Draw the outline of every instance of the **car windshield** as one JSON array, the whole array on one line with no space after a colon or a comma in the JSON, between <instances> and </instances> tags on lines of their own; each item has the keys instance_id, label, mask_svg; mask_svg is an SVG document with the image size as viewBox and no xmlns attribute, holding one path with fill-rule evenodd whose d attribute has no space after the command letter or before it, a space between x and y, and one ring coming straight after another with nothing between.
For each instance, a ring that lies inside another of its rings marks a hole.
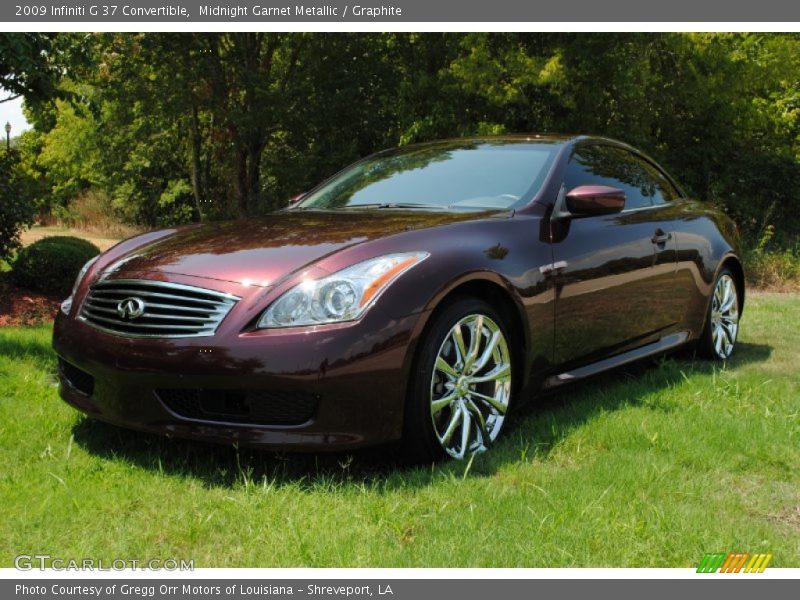
<instances>
[{"instance_id":1,"label":"car windshield","mask_svg":"<svg viewBox=\"0 0 800 600\"><path fill-rule=\"evenodd\" d=\"M447 142L397 150L365 159L344 170L307 196L297 207L301 209L353 209L386 208L409 209L506 209L527 204L540 187L561 144L543 141L491 141Z\"/></svg>"}]
</instances>

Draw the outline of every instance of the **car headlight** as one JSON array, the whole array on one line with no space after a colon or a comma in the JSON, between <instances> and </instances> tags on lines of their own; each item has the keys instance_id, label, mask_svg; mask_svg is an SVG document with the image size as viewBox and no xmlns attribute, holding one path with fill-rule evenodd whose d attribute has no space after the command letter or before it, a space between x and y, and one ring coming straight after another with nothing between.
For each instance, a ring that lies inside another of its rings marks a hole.
<instances>
[{"instance_id":1,"label":"car headlight","mask_svg":"<svg viewBox=\"0 0 800 600\"><path fill-rule=\"evenodd\" d=\"M427 252L416 252L385 255L356 264L324 278L306 280L287 291L268 307L259 320L257 326L262 329L314 325L355 320L365 313L381 294L396 278L429 256Z\"/></svg>"},{"instance_id":2,"label":"car headlight","mask_svg":"<svg viewBox=\"0 0 800 600\"><path fill-rule=\"evenodd\" d=\"M68 314L70 311L72 306L73 298L80 284L88 270L100 256L98 255L86 262L79 272L73 285L70 295L61 304L61 309L64 314Z\"/></svg>"}]
</instances>

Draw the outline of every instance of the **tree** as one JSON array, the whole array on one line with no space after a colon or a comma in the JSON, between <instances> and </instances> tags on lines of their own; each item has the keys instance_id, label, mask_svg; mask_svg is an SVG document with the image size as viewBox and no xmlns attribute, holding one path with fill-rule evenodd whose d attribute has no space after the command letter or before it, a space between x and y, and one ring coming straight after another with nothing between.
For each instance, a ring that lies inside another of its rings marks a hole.
<instances>
[{"instance_id":1,"label":"tree","mask_svg":"<svg viewBox=\"0 0 800 600\"><path fill-rule=\"evenodd\" d=\"M21 96L33 99L49 99L55 94L60 77L59 69L53 55L54 43L54 35L34 33L6 33L0 36L0 87L6 91L6 95L0 98L0 102L6 102Z\"/></svg>"},{"instance_id":2,"label":"tree","mask_svg":"<svg viewBox=\"0 0 800 600\"><path fill-rule=\"evenodd\" d=\"M0 33L0 90L3 94L0 98L0 104L22 96L31 105L42 106L55 97L63 95L58 86L62 73L62 57L66 52L57 42L57 36L52 34L26 33ZM0 154L0 258L8 258L19 246L19 232L22 227L31 224L33 216L33 204L29 191L38 185L31 180L32 172L26 172L20 168L20 157L16 149Z\"/></svg>"},{"instance_id":3,"label":"tree","mask_svg":"<svg viewBox=\"0 0 800 600\"><path fill-rule=\"evenodd\" d=\"M0 152L0 259L9 259L14 252L20 247L19 234L21 228L31 224L33 216L33 205L22 197L21 189L23 184L21 180L17 166L19 159L17 152L13 150L5 152Z\"/></svg>"},{"instance_id":4,"label":"tree","mask_svg":"<svg viewBox=\"0 0 800 600\"><path fill-rule=\"evenodd\" d=\"M32 169L48 182L58 205L88 188L99 192L122 219L152 226L193 220L256 215L273 209L355 159L382 148L447 137L512 132L585 132L619 138L647 151L674 173L692 195L724 205L746 234L756 237L767 222L776 224L778 241L791 246L800 230L800 197L800 38L797 34L481 33L298 34L241 32L223 33L60 34L38 40L49 45L46 64L58 62L63 76L55 91L70 99L30 106L39 138L29 147L41 149Z\"/></svg>"}]
</instances>

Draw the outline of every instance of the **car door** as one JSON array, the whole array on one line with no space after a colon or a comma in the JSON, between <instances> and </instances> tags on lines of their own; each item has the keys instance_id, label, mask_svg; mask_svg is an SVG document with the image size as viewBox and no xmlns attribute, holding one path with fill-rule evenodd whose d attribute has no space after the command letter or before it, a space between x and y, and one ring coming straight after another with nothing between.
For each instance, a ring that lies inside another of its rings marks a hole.
<instances>
[{"instance_id":1,"label":"car door","mask_svg":"<svg viewBox=\"0 0 800 600\"><path fill-rule=\"evenodd\" d=\"M654 208L643 213L654 228L653 234L656 254L656 265L658 269L670 270L674 267L675 275L667 280L669 285L658 298L658 309L665 324L664 333L685 329L686 314L690 307L694 285L693 277L687 284L687 272L681 271L678 251L681 246L681 230L686 218L686 207L682 199L682 193L667 175L656 165L644 159L640 159L650 183Z\"/></svg>"},{"instance_id":2,"label":"car door","mask_svg":"<svg viewBox=\"0 0 800 600\"><path fill-rule=\"evenodd\" d=\"M555 362L566 365L585 364L657 340L675 319L661 310L661 297L670 293L675 277L676 253L671 219L659 220L663 205L654 202L658 185L640 156L622 147L597 143L576 146L565 171L564 192L581 185L603 185L622 189L627 197L623 212L605 215L572 217L552 221L553 275L555 279Z\"/></svg>"}]
</instances>

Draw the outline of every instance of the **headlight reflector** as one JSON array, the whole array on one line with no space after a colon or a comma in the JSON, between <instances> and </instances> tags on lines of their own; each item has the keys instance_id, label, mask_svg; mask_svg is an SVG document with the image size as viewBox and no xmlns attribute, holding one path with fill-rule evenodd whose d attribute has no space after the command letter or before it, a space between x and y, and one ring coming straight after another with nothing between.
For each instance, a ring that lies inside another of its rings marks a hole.
<instances>
[{"instance_id":1,"label":"headlight reflector","mask_svg":"<svg viewBox=\"0 0 800 600\"><path fill-rule=\"evenodd\" d=\"M429 256L427 252L416 252L386 255L362 262L323 278L306 280L286 292L269 306L258 321L257 328L273 328L316 325L354 320L363 315L390 283L403 273Z\"/></svg>"},{"instance_id":2,"label":"headlight reflector","mask_svg":"<svg viewBox=\"0 0 800 600\"><path fill-rule=\"evenodd\" d=\"M76 278L69 296L61 304L61 309L64 314L69 314L72 306L73 298L83 278L89 269L99 257L98 255L86 262L80 270Z\"/></svg>"}]
</instances>

